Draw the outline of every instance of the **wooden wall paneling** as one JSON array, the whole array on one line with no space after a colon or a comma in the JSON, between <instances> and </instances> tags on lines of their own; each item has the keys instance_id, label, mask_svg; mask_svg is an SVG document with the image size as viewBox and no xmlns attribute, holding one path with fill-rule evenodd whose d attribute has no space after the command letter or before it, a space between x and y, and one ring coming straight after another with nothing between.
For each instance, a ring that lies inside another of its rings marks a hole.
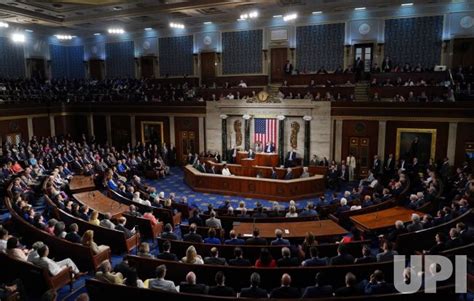
<instances>
[{"instance_id":1,"label":"wooden wall paneling","mask_svg":"<svg viewBox=\"0 0 474 301\"><path fill-rule=\"evenodd\" d=\"M437 130L435 159L438 160L446 157L447 153L447 148L449 127L449 123L445 122L431 122L391 121L387 121L386 126L385 150L385 154L396 153L396 142L397 128L411 128L418 129L416 128L429 129L435 129Z\"/></svg>"},{"instance_id":2,"label":"wooden wall paneling","mask_svg":"<svg viewBox=\"0 0 474 301\"><path fill-rule=\"evenodd\" d=\"M140 58L141 72L141 77L144 78L155 78L156 74L155 73L155 65L154 63L156 59L156 56L143 56Z\"/></svg>"},{"instance_id":3,"label":"wooden wall paneling","mask_svg":"<svg viewBox=\"0 0 474 301\"><path fill-rule=\"evenodd\" d=\"M196 117L175 117L175 135L177 158L177 162L183 164L185 161L184 156L187 155L187 145L185 145L185 140L191 143L190 148L191 146L192 151L199 153L204 150L199 150L199 119ZM189 136L194 134L194 137Z\"/></svg>"},{"instance_id":4,"label":"wooden wall paneling","mask_svg":"<svg viewBox=\"0 0 474 301\"><path fill-rule=\"evenodd\" d=\"M98 143L102 144L106 142L107 141L106 120L105 115L93 115L94 133L95 139Z\"/></svg>"},{"instance_id":5,"label":"wooden wall paneling","mask_svg":"<svg viewBox=\"0 0 474 301\"><path fill-rule=\"evenodd\" d=\"M55 130L56 136L70 135L72 138L77 139L81 137L82 133L87 133L87 120L85 115L59 115L54 117L55 119Z\"/></svg>"},{"instance_id":6,"label":"wooden wall paneling","mask_svg":"<svg viewBox=\"0 0 474 301\"><path fill-rule=\"evenodd\" d=\"M113 146L122 147L126 146L126 144L131 142L131 133L130 120L130 116L111 116L112 141Z\"/></svg>"},{"instance_id":7,"label":"wooden wall paneling","mask_svg":"<svg viewBox=\"0 0 474 301\"><path fill-rule=\"evenodd\" d=\"M273 48L270 50L271 54L271 82L282 82L284 77L284 66L286 62L288 55L288 49L286 48Z\"/></svg>"},{"instance_id":8,"label":"wooden wall paneling","mask_svg":"<svg viewBox=\"0 0 474 301\"><path fill-rule=\"evenodd\" d=\"M204 81L205 80L209 78L214 78L216 75L216 67L215 63L216 57L216 53L214 52L205 52L200 54L201 70L201 77Z\"/></svg>"},{"instance_id":9,"label":"wooden wall paneling","mask_svg":"<svg viewBox=\"0 0 474 301\"><path fill-rule=\"evenodd\" d=\"M456 143L455 158L449 158L451 163L453 163L457 166L459 166L466 160L465 153L465 144L468 142L474 142L474 123L458 123L457 132Z\"/></svg>"},{"instance_id":10,"label":"wooden wall paneling","mask_svg":"<svg viewBox=\"0 0 474 301\"><path fill-rule=\"evenodd\" d=\"M33 135L34 135L38 138L51 136L51 132L49 116L45 116L47 117L37 117L32 119L33 123Z\"/></svg>"},{"instance_id":11,"label":"wooden wall paneling","mask_svg":"<svg viewBox=\"0 0 474 301\"><path fill-rule=\"evenodd\" d=\"M17 119L5 120L0 121L0 135L2 142L6 142L6 135L13 134L19 134L21 135L21 139L28 139L28 137L27 118L21 118Z\"/></svg>"},{"instance_id":12,"label":"wooden wall paneling","mask_svg":"<svg viewBox=\"0 0 474 301\"><path fill-rule=\"evenodd\" d=\"M368 165L370 169L373 156L377 154L378 146L378 121L349 120L344 120L343 125L342 134L341 159L345 160L348 155L350 151L351 138L367 138L358 140L368 141L363 143L363 148L364 152L368 152L367 159L368 157ZM358 161L361 159L356 157Z\"/></svg>"}]
</instances>

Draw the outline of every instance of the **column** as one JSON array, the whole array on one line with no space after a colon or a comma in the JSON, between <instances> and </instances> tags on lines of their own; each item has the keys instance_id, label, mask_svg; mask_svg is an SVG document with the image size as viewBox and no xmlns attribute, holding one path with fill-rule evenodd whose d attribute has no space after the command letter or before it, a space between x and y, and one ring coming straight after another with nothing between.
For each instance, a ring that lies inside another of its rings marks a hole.
<instances>
[{"instance_id":1,"label":"column","mask_svg":"<svg viewBox=\"0 0 474 301\"><path fill-rule=\"evenodd\" d=\"M199 130L199 153L203 151L206 151L205 146L205 141L204 124L204 117L200 117L198 118Z\"/></svg>"},{"instance_id":2,"label":"column","mask_svg":"<svg viewBox=\"0 0 474 301\"><path fill-rule=\"evenodd\" d=\"M385 145L386 125L386 121L379 121L378 132L378 146L377 153L380 159L383 161L385 157Z\"/></svg>"},{"instance_id":3,"label":"column","mask_svg":"<svg viewBox=\"0 0 474 301\"><path fill-rule=\"evenodd\" d=\"M131 115L133 116L130 116L130 121L131 139L131 145L132 147L136 145L136 119L135 115Z\"/></svg>"},{"instance_id":4,"label":"column","mask_svg":"<svg viewBox=\"0 0 474 301\"><path fill-rule=\"evenodd\" d=\"M244 140L245 150L249 150L250 148L250 120L251 116L249 114L245 114L244 116L243 114L244 124L244 136L245 134Z\"/></svg>"},{"instance_id":5,"label":"column","mask_svg":"<svg viewBox=\"0 0 474 301\"><path fill-rule=\"evenodd\" d=\"M30 141L31 139L34 135L33 126L33 121L32 117L28 117L27 119L27 123L28 135Z\"/></svg>"},{"instance_id":6,"label":"column","mask_svg":"<svg viewBox=\"0 0 474 301\"><path fill-rule=\"evenodd\" d=\"M455 158L456 144L457 134L457 130L458 124L455 122L450 122L449 125L448 135L447 152L447 156L450 160L450 162L454 162Z\"/></svg>"},{"instance_id":7,"label":"column","mask_svg":"<svg viewBox=\"0 0 474 301\"><path fill-rule=\"evenodd\" d=\"M334 159L336 162L340 162L341 161L342 141L342 129L343 121L341 120L336 120L335 133L334 140L335 138L335 146L334 155Z\"/></svg>"},{"instance_id":8,"label":"column","mask_svg":"<svg viewBox=\"0 0 474 301\"><path fill-rule=\"evenodd\" d=\"M87 117L87 124L88 136L90 137L95 136L94 129L93 115L92 114L88 114Z\"/></svg>"},{"instance_id":9,"label":"column","mask_svg":"<svg viewBox=\"0 0 474 301\"><path fill-rule=\"evenodd\" d=\"M228 116L224 114L220 115L221 120L222 134L222 159L223 161L227 161L227 120Z\"/></svg>"},{"instance_id":10,"label":"column","mask_svg":"<svg viewBox=\"0 0 474 301\"><path fill-rule=\"evenodd\" d=\"M174 116L169 116L169 123L170 143L170 147L172 146L176 146L175 131L175 121Z\"/></svg>"},{"instance_id":11,"label":"column","mask_svg":"<svg viewBox=\"0 0 474 301\"><path fill-rule=\"evenodd\" d=\"M304 156L303 165L305 166L309 166L310 158L310 146L311 128L311 124L312 117L310 116L305 116L303 117L304 123Z\"/></svg>"},{"instance_id":12,"label":"column","mask_svg":"<svg viewBox=\"0 0 474 301\"><path fill-rule=\"evenodd\" d=\"M49 117L50 125L50 129L51 135L52 137L56 136L55 129L55 122L54 115L50 115Z\"/></svg>"},{"instance_id":13,"label":"column","mask_svg":"<svg viewBox=\"0 0 474 301\"><path fill-rule=\"evenodd\" d=\"M278 126L278 147L279 161L281 165L284 164L285 155L284 150L284 145L285 137L284 139L285 127L284 123L285 117L286 116L280 115L276 117L279 121Z\"/></svg>"},{"instance_id":14,"label":"column","mask_svg":"<svg viewBox=\"0 0 474 301\"><path fill-rule=\"evenodd\" d=\"M106 129L107 143L110 145L112 145L112 134L111 121L111 117L110 115L106 115Z\"/></svg>"}]
</instances>

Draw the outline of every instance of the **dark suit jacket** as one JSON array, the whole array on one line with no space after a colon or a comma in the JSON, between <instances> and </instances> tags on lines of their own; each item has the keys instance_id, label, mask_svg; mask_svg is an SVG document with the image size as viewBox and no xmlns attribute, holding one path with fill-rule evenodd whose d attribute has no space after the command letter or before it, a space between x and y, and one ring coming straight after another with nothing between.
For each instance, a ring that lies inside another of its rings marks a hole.
<instances>
[{"instance_id":1,"label":"dark suit jacket","mask_svg":"<svg viewBox=\"0 0 474 301\"><path fill-rule=\"evenodd\" d=\"M251 237L245 241L245 245L267 245L267 243L266 239L259 237Z\"/></svg>"},{"instance_id":2,"label":"dark suit jacket","mask_svg":"<svg viewBox=\"0 0 474 301\"><path fill-rule=\"evenodd\" d=\"M267 298L267 291L263 289L256 287L251 286L251 287L241 289L240 297L253 298Z\"/></svg>"},{"instance_id":3,"label":"dark suit jacket","mask_svg":"<svg viewBox=\"0 0 474 301\"><path fill-rule=\"evenodd\" d=\"M375 257L371 256L367 256L369 257L360 257L355 259L355 263L359 264L364 263L373 263L377 261Z\"/></svg>"},{"instance_id":4,"label":"dark suit jacket","mask_svg":"<svg viewBox=\"0 0 474 301\"><path fill-rule=\"evenodd\" d=\"M289 246L290 244L290 242L286 239L279 238L281 239L276 239L272 241L271 240L271 245L274 246Z\"/></svg>"},{"instance_id":5,"label":"dark suit jacket","mask_svg":"<svg viewBox=\"0 0 474 301\"><path fill-rule=\"evenodd\" d=\"M173 261L178 261L178 259L176 255L172 253L163 253L165 252L158 254L156 257L157 259Z\"/></svg>"},{"instance_id":6,"label":"dark suit jacket","mask_svg":"<svg viewBox=\"0 0 474 301\"><path fill-rule=\"evenodd\" d=\"M132 231L123 226L119 224L118 223L115 227L115 230L121 231L125 233L125 237L128 239L129 238L134 235L133 234Z\"/></svg>"},{"instance_id":7,"label":"dark suit jacket","mask_svg":"<svg viewBox=\"0 0 474 301\"><path fill-rule=\"evenodd\" d=\"M306 288L303 294L302 298L315 298L328 297L332 297L333 291L333 287L330 285L324 285L322 286L310 286Z\"/></svg>"},{"instance_id":8,"label":"dark suit jacket","mask_svg":"<svg viewBox=\"0 0 474 301\"><path fill-rule=\"evenodd\" d=\"M190 284L186 282L181 282L180 285L180 292L186 293L201 294L207 294L208 290L208 288L206 285L202 284Z\"/></svg>"},{"instance_id":9,"label":"dark suit jacket","mask_svg":"<svg viewBox=\"0 0 474 301\"><path fill-rule=\"evenodd\" d=\"M184 241L199 243L202 243L203 240L201 235L196 233L188 233L184 235L183 240Z\"/></svg>"},{"instance_id":10,"label":"dark suit jacket","mask_svg":"<svg viewBox=\"0 0 474 301\"><path fill-rule=\"evenodd\" d=\"M354 260L353 256L349 254L344 254L346 255L339 255L331 258L330 263L332 265L342 265L353 264Z\"/></svg>"},{"instance_id":11,"label":"dark suit jacket","mask_svg":"<svg viewBox=\"0 0 474 301\"><path fill-rule=\"evenodd\" d=\"M282 286L277 288L273 289L270 295L270 298L279 298L284 299L295 298L299 298L301 297L301 293L299 289L294 287L290 287Z\"/></svg>"},{"instance_id":12,"label":"dark suit jacket","mask_svg":"<svg viewBox=\"0 0 474 301\"><path fill-rule=\"evenodd\" d=\"M81 236L74 232L71 232L66 234L65 239L71 242L76 243L81 243Z\"/></svg>"},{"instance_id":13,"label":"dark suit jacket","mask_svg":"<svg viewBox=\"0 0 474 301\"><path fill-rule=\"evenodd\" d=\"M277 260L277 266L280 267L284 267L299 266L299 262L297 258L291 257L284 257Z\"/></svg>"},{"instance_id":14,"label":"dark suit jacket","mask_svg":"<svg viewBox=\"0 0 474 301\"><path fill-rule=\"evenodd\" d=\"M342 287L335 290L335 296L339 297L339 296L343 297L348 296L356 296L361 295L361 292L358 291L356 287Z\"/></svg>"},{"instance_id":15,"label":"dark suit jacket","mask_svg":"<svg viewBox=\"0 0 474 301\"><path fill-rule=\"evenodd\" d=\"M209 295L220 296L227 296L232 297L236 296L236 294L233 288L226 286L212 286L214 287L210 287L208 293Z\"/></svg>"},{"instance_id":16,"label":"dark suit jacket","mask_svg":"<svg viewBox=\"0 0 474 301\"><path fill-rule=\"evenodd\" d=\"M231 239L225 240L224 244L227 245L244 245L245 243L246 242L242 239L236 238L235 239Z\"/></svg>"},{"instance_id":17,"label":"dark suit jacket","mask_svg":"<svg viewBox=\"0 0 474 301\"><path fill-rule=\"evenodd\" d=\"M177 235L171 232L162 232L161 234L161 238L164 239L174 240L178 240L178 239Z\"/></svg>"},{"instance_id":18,"label":"dark suit jacket","mask_svg":"<svg viewBox=\"0 0 474 301\"><path fill-rule=\"evenodd\" d=\"M226 265L226 261L225 258L207 257L204 259L204 263L206 264L219 265Z\"/></svg>"},{"instance_id":19,"label":"dark suit jacket","mask_svg":"<svg viewBox=\"0 0 474 301\"><path fill-rule=\"evenodd\" d=\"M384 282L380 282L382 283L371 284L373 283L368 283L365 288L365 293L370 295L371 294L387 294L392 293L394 292L394 288L393 284L391 284Z\"/></svg>"},{"instance_id":20,"label":"dark suit jacket","mask_svg":"<svg viewBox=\"0 0 474 301\"><path fill-rule=\"evenodd\" d=\"M252 265L249 260L242 258L234 258L229 260L229 265L232 266L250 266Z\"/></svg>"}]
</instances>

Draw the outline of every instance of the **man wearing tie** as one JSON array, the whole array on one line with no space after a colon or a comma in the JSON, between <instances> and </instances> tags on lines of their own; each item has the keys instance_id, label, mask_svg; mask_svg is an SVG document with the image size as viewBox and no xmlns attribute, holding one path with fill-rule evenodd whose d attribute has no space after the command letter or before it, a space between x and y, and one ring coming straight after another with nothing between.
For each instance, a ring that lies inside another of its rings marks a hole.
<instances>
[{"instance_id":1,"label":"man wearing tie","mask_svg":"<svg viewBox=\"0 0 474 301\"><path fill-rule=\"evenodd\" d=\"M287 60L284 66L284 73L287 75L291 75L293 70L293 65L289 62L291 61Z\"/></svg>"},{"instance_id":2,"label":"man wearing tie","mask_svg":"<svg viewBox=\"0 0 474 301\"><path fill-rule=\"evenodd\" d=\"M393 176L395 167L395 161L393 158L393 154L389 154L387 159L385 160L384 167L384 175L389 179Z\"/></svg>"},{"instance_id":3,"label":"man wearing tie","mask_svg":"<svg viewBox=\"0 0 474 301\"><path fill-rule=\"evenodd\" d=\"M295 161L296 157L296 153L295 149L292 149L292 150L288 152L285 162L285 167L295 166L296 165Z\"/></svg>"},{"instance_id":4,"label":"man wearing tie","mask_svg":"<svg viewBox=\"0 0 474 301\"><path fill-rule=\"evenodd\" d=\"M378 157L378 155L374 155L373 167L371 168L374 170L374 174L376 175L380 174L381 170L381 161Z\"/></svg>"},{"instance_id":5,"label":"man wearing tie","mask_svg":"<svg viewBox=\"0 0 474 301\"><path fill-rule=\"evenodd\" d=\"M267 142L266 146L265 147L265 153L273 153L275 151L275 147L273 143L271 142Z\"/></svg>"},{"instance_id":6,"label":"man wearing tie","mask_svg":"<svg viewBox=\"0 0 474 301\"><path fill-rule=\"evenodd\" d=\"M289 166L287 169L287 172L284 178L285 180L289 180L293 179L293 175L292 170Z\"/></svg>"},{"instance_id":7,"label":"man wearing tie","mask_svg":"<svg viewBox=\"0 0 474 301\"><path fill-rule=\"evenodd\" d=\"M346 162L348 169L349 182L354 180L354 174L356 167L356 160L355 156L351 153L347 156L346 161Z\"/></svg>"}]
</instances>

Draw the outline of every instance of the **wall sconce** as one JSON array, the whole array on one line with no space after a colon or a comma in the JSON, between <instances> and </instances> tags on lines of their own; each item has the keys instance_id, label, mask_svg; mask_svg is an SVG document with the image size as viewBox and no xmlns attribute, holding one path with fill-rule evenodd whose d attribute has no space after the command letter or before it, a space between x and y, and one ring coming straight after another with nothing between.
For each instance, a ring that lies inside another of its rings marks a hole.
<instances>
[{"instance_id":1,"label":"wall sconce","mask_svg":"<svg viewBox=\"0 0 474 301\"><path fill-rule=\"evenodd\" d=\"M262 51L264 55L264 60L267 60L267 57L268 49L263 49Z\"/></svg>"}]
</instances>

